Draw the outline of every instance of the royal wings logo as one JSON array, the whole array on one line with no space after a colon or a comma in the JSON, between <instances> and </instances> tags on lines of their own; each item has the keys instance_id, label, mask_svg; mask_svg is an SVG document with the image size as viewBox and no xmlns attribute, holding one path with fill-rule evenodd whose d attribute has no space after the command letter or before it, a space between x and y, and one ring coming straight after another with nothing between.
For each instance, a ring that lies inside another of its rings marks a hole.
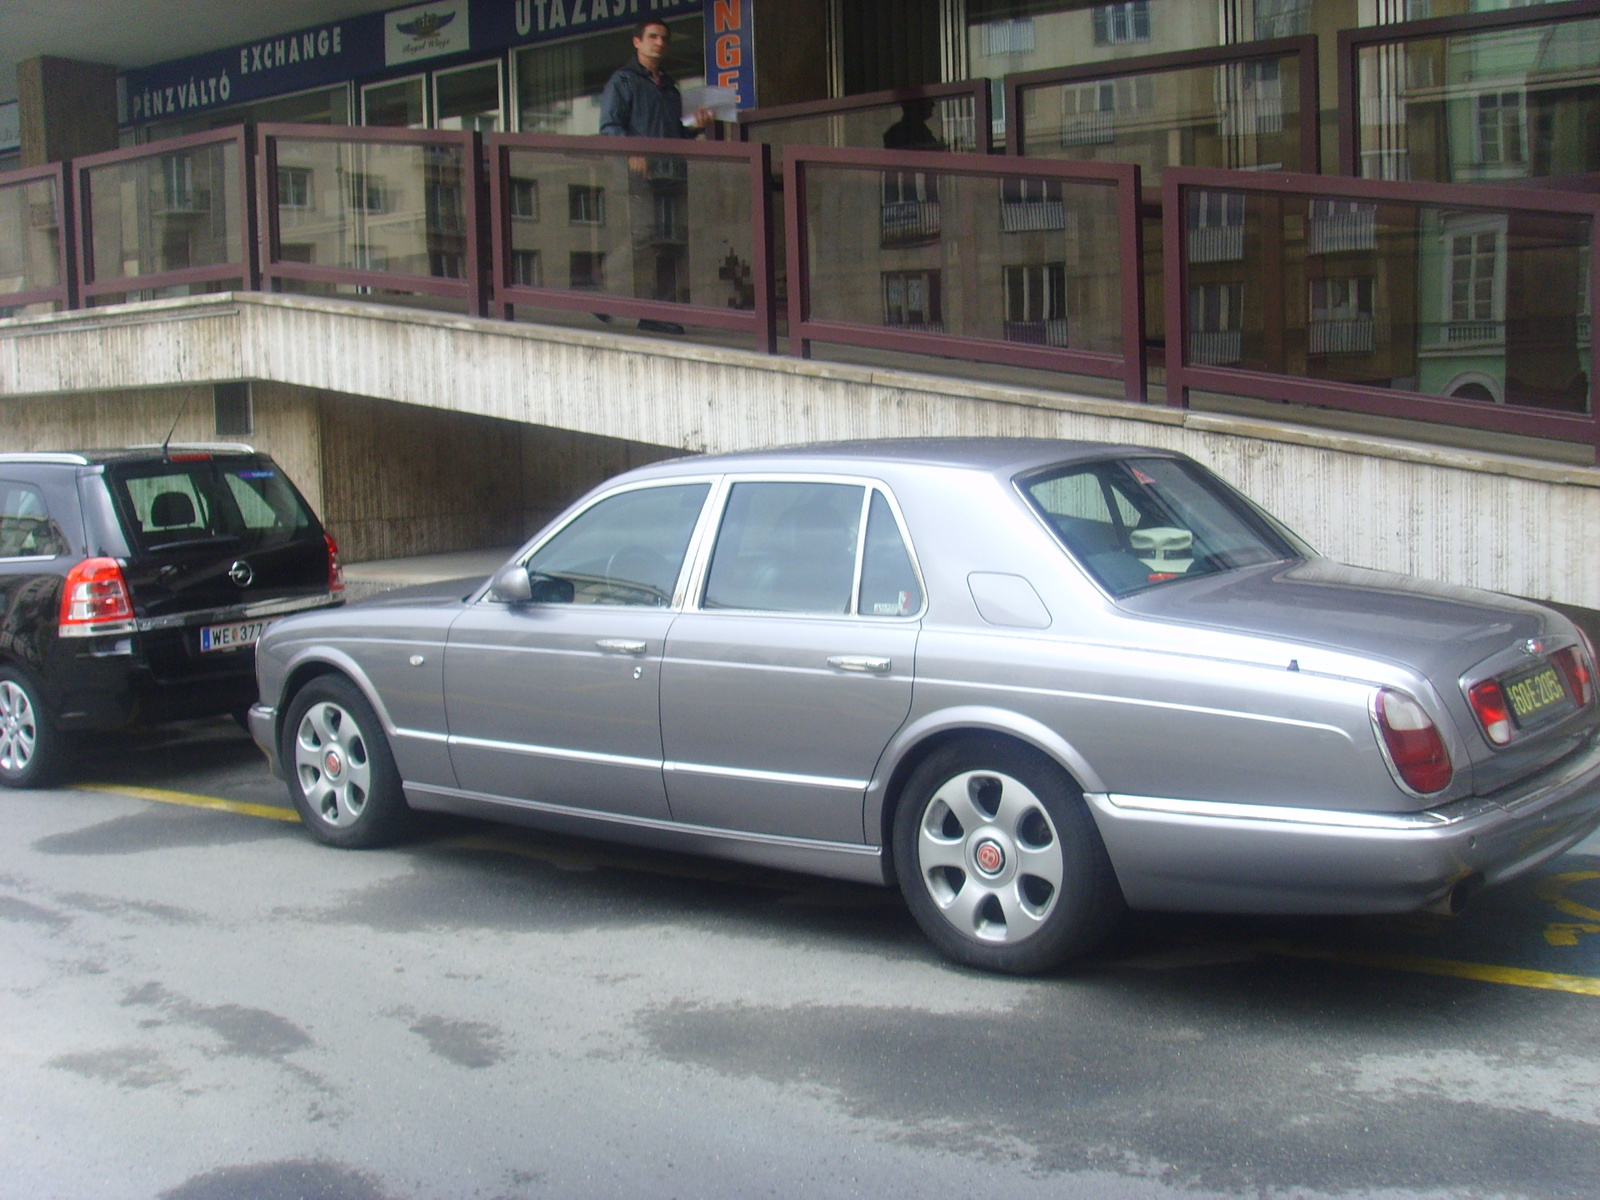
<instances>
[{"instance_id":1,"label":"royal wings logo","mask_svg":"<svg viewBox=\"0 0 1600 1200\"><path fill-rule=\"evenodd\" d=\"M402 33L419 40L432 39L455 20L456 16L454 12L441 13L425 12L409 22L398 22L396 28Z\"/></svg>"},{"instance_id":2,"label":"royal wings logo","mask_svg":"<svg viewBox=\"0 0 1600 1200\"><path fill-rule=\"evenodd\" d=\"M395 65L418 59L465 51L469 48L468 17L464 0L435 0L435 2L389 13L387 17L385 55L388 65Z\"/></svg>"}]
</instances>

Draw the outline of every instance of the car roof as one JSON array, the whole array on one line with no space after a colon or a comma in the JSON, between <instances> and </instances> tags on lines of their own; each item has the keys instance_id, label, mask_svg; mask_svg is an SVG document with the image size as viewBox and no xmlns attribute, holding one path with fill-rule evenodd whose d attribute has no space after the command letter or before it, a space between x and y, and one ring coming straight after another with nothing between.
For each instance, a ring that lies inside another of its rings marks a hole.
<instances>
[{"instance_id":1,"label":"car roof","mask_svg":"<svg viewBox=\"0 0 1600 1200\"><path fill-rule=\"evenodd\" d=\"M254 447L243 443L207 442L173 442L166 445L154 444L114 449L74 451L37 451L0 453L0 462L11 463L74 465L91 465L130 461L158 461L173 452L188 454L204 453L213 454L253 455L257 453Z\"/></svg>"},{"instance_id":2,"label":"car roof","mask_svg":"<svg viewBox=\"0 0 1600 1200\"><path fill-rule=\"evenodd\" d=\"M1070 440L1016 438L925 438L919 439L863 440L788 446L726 454L688 457L660 461L629 473L630 478L668 475L755 471L806 471L847 472L892 466L916 466L975 471L1007 477L1050 465L1128 456L1153 457L1181 457L1174 452L1136 445Z\"/></svg>"}]
</instances>

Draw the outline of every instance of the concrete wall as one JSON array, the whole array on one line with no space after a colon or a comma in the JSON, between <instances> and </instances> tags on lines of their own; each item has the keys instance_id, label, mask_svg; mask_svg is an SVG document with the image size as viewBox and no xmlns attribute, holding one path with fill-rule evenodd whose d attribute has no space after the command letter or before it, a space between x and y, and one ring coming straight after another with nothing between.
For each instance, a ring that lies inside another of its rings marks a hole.
<instances>
[{"instance_id":1,"label":"concrete wall","mask_svg":"<svg viewBox=\"0 0 1600 1200\"><path fill-rule=\"evenodd\" d=\"M1337 560L1600 609L1600 557L1589 549L1600 512L1600 471L1219 415L1186 412L910 373L804 361L605 332L513 325L351 302L276 295L219 295L0 322L0 406L16 397L165 386L184 379L259 379L350 396L366 396L657 447L717 451L818 440L929 435L1020 435L1124 442L1180 449L1209 464ZM567 471L562 452L553 451L549 469Z\"/></svg>"}]
</instances>

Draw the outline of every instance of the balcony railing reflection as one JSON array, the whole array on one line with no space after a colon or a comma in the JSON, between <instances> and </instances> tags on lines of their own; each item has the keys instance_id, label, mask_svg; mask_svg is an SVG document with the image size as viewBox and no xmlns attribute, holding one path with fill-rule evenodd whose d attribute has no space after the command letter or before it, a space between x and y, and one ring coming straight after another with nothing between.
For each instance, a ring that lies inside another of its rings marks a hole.
<instances>
[{"instance_id":1,"label":"balcony railing reflection","mask_svg":"<svg viewBox=\"0 0 1600 1200\"><path fill-rule=\"evenodd\" d=\"M1065 348L1069 346L1069 322L1065 317L1030 321L1007 321L1004 326L1004 338L1008 341L1024 344Z\"/></svg>"},{"instance_id":2,"label":"balcony railing reflection","mask_svg":"<svg viewBox=\"0 0 1600 1200\"><path fill-rule=\"evenodd\" d=\"M1188 359L1193 363L1207 365L1233 365L1241 360L1242 332L1238 330L1226 331L1190 331L1188 338Z\"/></svg>"},{"instance_id":3,"label":"balcony railing reflection","mask_svg":"<svg viewBox=\"0 0 1600 1200\"><path fill-rule=\"evenodd\" d=\"M1313 355L1371 353L1376 346L1375 321L1370 315L1351 318L1312 320L1308 327L1308 352Z\"/></svg>"},{"instance_id":4,"label":"balcony railing reflection","mask_svg":"<svg viewBox=\"0 0 1600 1200\"><path fill-rule=\"evenodd\" d=\"M880 206L880 244L885 247L915 245L936 241L941 237L942 213L940 201L887 201Z\"/></svg>"},{"instance_id":5,"label":"balcony railing reflection","mask_svg":"<svg viewBox=\"0 0 1600 1200\"><path fill-rule=\"evenodd\" d=\"M0 317L68 308L72 304L70 228L63 217L67 194L65 167L59 164L0 175Z\"/></svg>"}]
</instances>

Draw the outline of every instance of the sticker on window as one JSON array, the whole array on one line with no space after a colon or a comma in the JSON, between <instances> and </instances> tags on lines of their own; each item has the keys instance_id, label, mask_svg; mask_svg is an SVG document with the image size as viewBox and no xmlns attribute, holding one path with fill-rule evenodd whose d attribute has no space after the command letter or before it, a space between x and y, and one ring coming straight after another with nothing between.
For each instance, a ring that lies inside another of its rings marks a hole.
<instances>
[{"instance_id":1,"label":"sticker on window","mask_svg":"<svg viewBox=\"0 0 1600 1200\"><path fill-rule=\"evenodd\" d=\"M911 592L902 589L895 601L881 601L873 603L872 608L873 615L907 615L911 610Z\"/></svg>"}]
</instances>

